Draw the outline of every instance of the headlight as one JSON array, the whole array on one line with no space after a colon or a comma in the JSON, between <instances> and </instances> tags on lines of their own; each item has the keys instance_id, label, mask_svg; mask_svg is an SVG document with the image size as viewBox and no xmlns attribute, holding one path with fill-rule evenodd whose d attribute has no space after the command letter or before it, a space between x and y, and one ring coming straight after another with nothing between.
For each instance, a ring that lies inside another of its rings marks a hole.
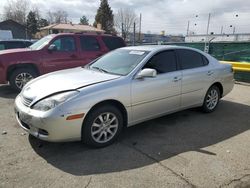
<instances>
[{"instance_id":1,"label":"headlight","mask_svg":"<svg viewBox=\"0 0 250 188\"><path fill-rule=\"evenodd\" d=\"M35 104L32 108L36 110L45 111L47 111L54 108L60 104L64 103L65 102L78 94L78 92L76 91L69 91L71 92L66 92L54 95L50 97L44 99Z\"/></svg>"}]
</instances>

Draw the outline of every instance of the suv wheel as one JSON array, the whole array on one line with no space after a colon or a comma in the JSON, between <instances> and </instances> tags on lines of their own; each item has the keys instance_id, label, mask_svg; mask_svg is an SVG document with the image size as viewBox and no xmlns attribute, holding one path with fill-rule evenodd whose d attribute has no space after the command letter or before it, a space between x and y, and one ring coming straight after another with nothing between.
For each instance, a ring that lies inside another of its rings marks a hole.
<instances>
[{"instance_id":1,"label":"suv wheel","mask_svg":"<svg viewBox=\"0 0 250 188\"><path fill-rule=\"evenodd\" d=\"M123 124L123 118L121 113L116 107L110 105L106 106L102 106L91 111L89 115L86 118L82 128L82 141L88 145L95 147L104 147L109 145L113 143L117 138L122 130Z\"/></svg>"},{"instance_id":2,"label":"suv wheel","mask_svg":"<svg viewBox=\"0 0 250 188\"><path fill-rule=\"evenodd\" d=\"M12 88L18 91L21 91L25 84L27 83L34 78L38 76L36 72L33 70L29 68L19 68L21 69L17 69L12 72L10 76L10 84Z\"/></svg>"}]
</instances>

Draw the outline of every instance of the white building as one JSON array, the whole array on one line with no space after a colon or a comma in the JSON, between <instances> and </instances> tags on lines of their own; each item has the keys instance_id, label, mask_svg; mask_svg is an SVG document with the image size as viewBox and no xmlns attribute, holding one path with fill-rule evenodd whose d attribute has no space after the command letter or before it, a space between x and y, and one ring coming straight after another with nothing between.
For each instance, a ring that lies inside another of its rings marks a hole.
<instances>
[{"instance_id":1,"label":"white building","mask_svg":"<svg viewBox=\"0 0 250 188\"><path fill-rule=\"evenodd\" d=\"M8 30L0 30L0 40L8 40L13 39L12 31Z\"/></svg>"},{"instance_id":2,"label":"white building","mask_svg":"<svg viewBox=\"0 0 250 188\"><path fill-rule=\"evenodd\" d=\"M245 42L250 41L250 33L246 33L242 34L217 34L209 35L207 41L218 42ZM206 36L205 34L203 35L189 35L185 37L185 42L205 42L206 38Z\"/></svg>"}]
</instances>

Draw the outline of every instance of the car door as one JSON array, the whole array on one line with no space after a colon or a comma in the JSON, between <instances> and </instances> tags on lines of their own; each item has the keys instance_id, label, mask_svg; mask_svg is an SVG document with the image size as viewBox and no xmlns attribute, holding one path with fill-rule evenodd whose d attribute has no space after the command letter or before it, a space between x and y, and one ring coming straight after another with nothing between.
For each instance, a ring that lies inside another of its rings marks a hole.
<instances>
[{"instance_id":1,"label":"car door","mask_svg":"<svg viewBox=\"0 0 250 188\"><path fill-rule=\"evenodd\" d=\"M60 36L53 40L50 44L50 45L54 45L55 48L51 50L46 49L44 54L42 58L42 62L44 70L45 73L54 71L76 67L81 65L81 60L79 56L79 52L77 51L76 40L75 42L75 37L71 36Z\"/></svg>"},{"instance_id":2,"label":"car door","mask_svg":"<svg viewBox=\"0 0 250 188\"><path fill-rule=\"evenodd\" d=\"M83 61L82 62L83 65L85 65L89 63L95 59L103 55L106 52L102 51L102 50L101 46L98 40L95 36L80 36L81 53L81 57Z\"/></svg>"},{"instance_id":3,"label":"car door","mask_svg":"<svg viewBox=\"0 0 250 188\"><path fill-rule=\"evenodd\" d=\"M198 52L192 50L186 49L177 49L178 58L182 72L182 89L181 104L181 108L185 108L198 105L203 103L204 97L207 89L212 82L213 78L213 71L208 68L208 61L205 56L204 56Z\"/></svg>"},{"instance_id":4,"label":"car door","mask_svg":"<svg viewBox=\"0 0 250 188\"><path fill-rule=\"evenodd\" d=\"M178 70L176 59L176 53L172 50L168 50L159 53L153 56L146 64L143 68L152 68L157 70L157 76L152 78L147 78L139 79L133 78L131 85L131 99L133 119L134 123L138 122L155 117L159 115L178 110L180 106L181 84L181 71Z\"/></svg>"}]
</instances>

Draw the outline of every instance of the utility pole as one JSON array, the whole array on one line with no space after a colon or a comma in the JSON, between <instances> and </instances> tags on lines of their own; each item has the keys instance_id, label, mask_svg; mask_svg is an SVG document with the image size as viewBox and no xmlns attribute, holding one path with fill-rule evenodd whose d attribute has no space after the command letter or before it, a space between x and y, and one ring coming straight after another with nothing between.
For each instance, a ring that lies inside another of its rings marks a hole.
<instances>
[{"instance_id":1,"label":"utility pole","mask_svg":"<svg viewBox=\"0 0 250 188\"><path fill-rule=\"evenodd\" d=\"M210 21L211 13L209 13L208 18L207 28L206 35L205 43L204 50L207 54L209 50L209 46L208 39L209 29ZM208 47L207 45L208 43Z\"/></svg>"},{"instance_id":2,"label":"utility pole","mask_svg":"<svg viewBox=\"0 0 250 188\"><path fill-rule=\"evenodd\" d=\"M221 26L221 36L223 33L223 26Z\"/></svg>"},{"instance_id":3,"label":"utility pole","mask_svg":"<svg viewBox=\"0 0 250 188\"><path fill-rule=\"evenodd\" d=\"M122 23L122 37L124 40L124 23Z\"/></svg>"},{"instance_id":4,"label":"utility pole","mask_svg":"<svg viewBox=\"0 0 250 188\"><path fill-rule=\"evenodd\" d=\"M142 18L142 14L140 12L140 16L139 29L139 42L141 45L141 30Z\"/></svg>"},{"instance_id":5,"label":"utility pole","mask_svg":"<svg viewBox=\"0 0 250 188\"><path fill-rule=\"evenodd\" d=\"M189 34L189 29L190 21L188 21L187 29L187 33L186 36L190 35Z\"/></svg>"},{"instance_id":6,"label":"utility pole","mask_svg":"<svg viewBox=\"0 0 250 188\"><path fill-rule=\"evenodd\" d=\"M136 23L134 21L134 25L133 36L133 46L135 46L135 40L136 36L135 38L136 32Z\"/></svg>"},{"instance_id":7,"label":"utility pole","mask_svg":"<svg viewBox=\"0 0 250 188\"><path fill-rule=\"evenodd\" d=\"M233 32L234 35L236 30L235 26L234 25Z\"/></svg>"}]
</instances>

